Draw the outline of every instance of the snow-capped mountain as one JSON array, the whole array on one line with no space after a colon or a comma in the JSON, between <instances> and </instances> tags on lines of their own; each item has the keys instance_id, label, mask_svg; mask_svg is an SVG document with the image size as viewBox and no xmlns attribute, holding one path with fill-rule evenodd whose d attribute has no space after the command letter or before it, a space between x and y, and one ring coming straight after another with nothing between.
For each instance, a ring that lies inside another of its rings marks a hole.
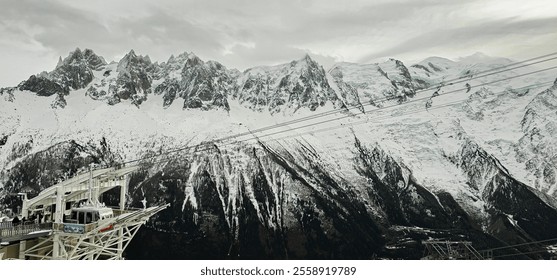
<instances>
[{"instance_id":1,"label":"snow-capped mountain","mask_svg":"<svg viewBox=\"0 0 557 280\"><path fill-rule=\"evenodd\" d=\"M417 89L425 88L428 84L419 79L413 79L405 65L400 61L394 59L390 59L384 63L374 64L365 64L341 63L334 66L329 72L341 95L347 99L347 104L363 108L362 104L370 104L378 106L383 106L384 104L401 103L414 96Z\"/></svg>"},{"instance_id":2,"label":"snow-capped mountain","mask_svg":"<svg viewBox=\"0 0 557 280\"><path fill-rule=\"evenodd\" d=\"M557 172L555 163L557 160L557 140L554 135L557 129L557 82L549 88L537 94L527 106L521 124L523 135L519 140L516 146L517 160L525 165L529 175L530 181L533 181L533 186L543 192L555 197L557 190ZM527 91L521 94L528 94Z\"/></svg>"},{"instance_id":3,"label":"snow-capped mountain","mask_svg":"<svg viewBox=\"0 0 557 280\"><path fill-rule=\"evenodd\" d=\"M139 106L147 98L147 94L151 93L152 73L155 67L151 62L148 56L139 56L132 50L122 58L118 64L111 64L97 70L97 75L95 75L95 80L87 90L86 94L92 98L104 100L109 104L113 105L124 100L130 100L132 104Z\"/></svg>"},{"instance_id":4,"label":"snow-capped mountain","mask_svg":"<svg viewBox=\"0 0 557 280\"><path fill-rule=\"evenodd\" d=\"M204 110L215 108L229 109L227 97L233 86L233 72L228 70L220 63L212 61L204 62L199 58L193 54L184 53L176 57L172 56L166 63L161 64L155 78L158 83L154 90L155 94L162 94L164 102L163 106L168 108L178 97L183 99L183 108L200 108Z\"/></svg>"},{"instance_id":5,"label":"snow-capped mountain","mask_svg":"<svg viewBox=\"0 0 557 280\"><path fill-rule=\"evenodd\" d=\"M24 191L32 195L85 169L91 163L110 165L154 155L140 162L142 169L130 177L130 206L139 207L145 198L149 205L170 202L172 208L162 213L129 245L128 258L421 258L423 251L421 241L431 239L469 240L479 249L552 238L557 229L555 129L557 73L549 71L527 74L543 68L523 67L488 75L482 73L514 62L478 54L455 61L433 56L409 67L395 59L375 64L339 63L327 71L309 56L282 65L254 67L241 72L185 52L160 63L130 51L120 62L108 64L91 50L76 50L59 62L54 71L35 75L15 87L0 89L0 205L16 209L19 201L9 193ZM518 248L523 251L540 251L540 244ZM184 146L192 147L173 153L163 152ZM544 252L528 256L548 258ZM113 199L109 193L103 198L108 204Z\"/></svg>"},{"instance_id":6,"label":"snow-capped mountain","mask_svg":"<svg viewBox=\"0 0 557 280\"><path fill-rule=\"evenodd\" d=\"M327 79L325 70L315 61L308 54L300 60L295 60L287 64L268 67L256 67L247 70L238 77L238 88L233 97L238 99L241 104L247 104L249 108L260 111L267 110L273 113L283 111L288 108L290 112L295 111L301 108L309 108L312 112L328 103L332 104L336 108L344 106L342 99L338 98Z\"/></svg>"},{"instance_id":7,"label":"snow-capped mountain","mask_svg":"<svg viewBox=\"0 0 557 280\"><path fill-rule=\"evenodd\" d=\"M59 62L54 70L50 72L43 72L38 75L33 75L27 80L23 82L18 86L20 90L27 90L33 92L41 96L49 96L56 94L62 96L68 94L70 90L76 90L84 88L90 84L94 77L93 71L100 69L107 64L102 57L97 56L92 50L87 49L83 52L78 48L70 53L68 57L63 60L60 58Z\"/></svg>"}]
</instances>

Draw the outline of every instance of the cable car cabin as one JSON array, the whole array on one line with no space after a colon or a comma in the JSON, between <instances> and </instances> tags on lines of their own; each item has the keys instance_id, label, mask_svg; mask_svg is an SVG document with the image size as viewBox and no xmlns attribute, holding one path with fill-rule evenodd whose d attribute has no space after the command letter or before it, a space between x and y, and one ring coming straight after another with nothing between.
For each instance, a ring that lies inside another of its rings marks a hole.
<instances>
[{"instance_id":1,"label":"cable car cabin","mask_svg":"<svg viewBox=\"0 0 557 280\"><path fill-rule=\"evenodd\" d=\"M65 216L63 223L62 231L66 233L77 234L82 234L89 231L93 229L97 226L94 223L107 219L114 217L113 209L105 207L86 206L84 207L76 208L72 209L69 217ZM112 228L112 225L110 225L106 228L108 229Z\"/></svg>"},{"instance_id":2,"label":"cable car cabin","mask_svg":"<svg viewBox=\"0 0 557 280\"><path fill-rule=\"evenodd\" d=\"M100 220L111 218L114 216L113 210L111 208L101 207L84 207L82 208L76 208L72 209L70 217L67 221L72 223L79 224L88 224L96 222Z\"/></svg>"}]
</instances>

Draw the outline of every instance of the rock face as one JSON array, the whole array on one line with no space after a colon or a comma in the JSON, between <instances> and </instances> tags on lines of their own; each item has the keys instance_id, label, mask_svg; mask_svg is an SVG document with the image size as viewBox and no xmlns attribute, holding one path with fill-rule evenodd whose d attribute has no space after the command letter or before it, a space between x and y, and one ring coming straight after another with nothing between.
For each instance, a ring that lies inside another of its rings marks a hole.
<instances>
[{"instance_id":1,"label":"rock face","mask_svg":"<svg viewBox=\"0 0 557 280\"><path fill-rule=\"evenodd\" d=\"M366 258L378 250L384 242L377 224L372 217L365 215L365 207L361 202L353 200L355 193L346 187L341 178L334 178L315 160L318 155L306 154L303 162L296 162L285 157L285 151L276 151L264 145L223 151L217 147L207 152L196 153L185 163L179 163L159 171L142 173L136 180L143 183L134 187L133 198L140 198L145 193L154 193L158 195L146 197L150 203L173 201L174 208L161 216L156 226L184 238L183 247L171 253L172 257L183 258L182 252L189 251L193 258L288 258L292 259L307 258ZM166 242L156 235L149 237L145 235L141 238ZM153 252L161 256L166 254L161 250ZM143 251L139 257L148 257ZM308 171L306 163L313 165ZM291 151L297 155L300 151Z\"/></svg>"},{"instance_id":2,"label":"rock face","mask_svg":"<svg viewBox=\"0 0 557 280\"><path fill-rule=\"evenodd\" d=\"M242 104L246 104L249 108L260 111L267 110L272 113L276 113L286 110L295 111L303 107L308 108L313 111L329 102L338 108L345 105L341 102L329 84L324 69L307 54L302 60L295 60L290 63L271 67L257 67L246 70L238 79L238 90L234 97L238 99Z\"/></svg>"},{"instance_id":3,"label":"rock face","mask_svg":"<svg viewBox=\"0 0 557 280\"><path fill-rule=\"evenodd\" d=\"M556 86L541 82L533 89L530 78L509 83L474 87L489 80L472 80L474 74L500 65L504 60L487 63L478 55L463 63L433 57L409 67L394 59L376 64L339 63L327 72L309 56L278 66L252 68L240 73L211 60L206 62L191 53L180 54L163 63L152 63L148 57L129 52L120 62L107 64L90 50L76 50L60 62L54 71L33 76L16 87L0 89L0 207L16 210L21 201L7 194L25 191L30 196L85 169L92 163L107 166L152 155L140 162L141 170L131 175L128 197L129 207L142 207L142 199L150 206L169 202L172 206L145 225L125 252L128 259L368 259L372 258L417 259L423 257L423 241L432 239L470 241L480 250L553 238L557 223L557 206L555 188ZM316 128L294 129L300 112L302 116L312 112L334 112L327 118L341 120ZM505 249L498 254L527 258L551 258L542 245L533 243L517 248ZM419 99L429 98L434 89L439 93L460 90L460 95L442 95L433 99L434 105L461 101L448 107L425 107ZM442 84L429 92L423 89L458 77L468 77L470 86ZM261 136L274 130L253 130L263 127L277 127L291 134L279 139ZM108 192L102 199L113 206L119 195ZM251 140L234 137L212 142L236 134L249 135ZM290 121L286 127L276 126L277 120ZM163 152L183 147L173 153Z\"/></svg>"},{"instance_id":4,"label":"rock face","mask_svg":"<svg viewBox=\"0 0 557 280\"><path fill-rule=\"evenodd\" d=\"M12 102L14 101L14 96L13 94L16 89L15 87L8 87L4 88L0 88L0 96L2 96L3 97L5 101Z\"/></svg>"},{"instance_id":5,"label":"rock face","mask_svg":"<svg viewBox=\"0 0 557 280\"><path fill-rule=\"evenodd\" d=\"M163 107L168 107L178 98L183 99L183 108L199 109L208 110L214 108L221 108L229 111L227 97L233 86L233 78L231 72L219 63L214 61L204 62L193 54L184 53L176 57L172 56L167 62L160 65L157 75L157 80L162 81L154 89L155 94L161 94L163 97Z\"/></svg>"},{"instance_id":6,"label":"rock face","mask_svg":"<svg viewBox=\"0 0 557 280\"><path fill-rule=\"evenodd\" d=\"M139 56L132 50L116 65L111 65L102 69L103 75L100 81L94 83L87 91L87 95L94 99L99 99L106 100L107 103L113 105L118 103L122 100L130 100L132 104L138 106L147 99L147 95L151 92L152 74L154 67L148 56Z\"/></svg>"},{"instance_id":7,"label":"rock face","mask_svg":"<svg viewBox=\"0 0 557 280\"><path fill-rule=\"evenodd\" d=\"M516 148L518 160L525 163L526 167L536 178L534 183L536 188L551 195L556 194L557 190L557 151L557 140L555 136L557 132L557 79L552 87L538 94L528 105L521 122L521 127L524 134L520 139Z\"/></svg>"},{"instance_id":8,"label":"rock face","mask_svg":"<svg viewBox=\"0 0 557 280\"><path fill-rule=\"evenodd\" d=\"M40 96L49 96L54 94L63 95L67 94L72 90L77 90L87 87L94 77L93 71L102 68L106 63L103 58L98 56L90 49L82 51L78 48L72 52L64 60L60 59L59 63L53 71L48 73L44 72L37 76L34 75L19 85L19 90L28 90L36 93Z\"/></svg>"},{"instance_id":9,"label":"rock face","mask_svg":"<svg viewBox=\"0 0 557 280\"><path fill-rule=\"evenodd\" d=\"M32 75L29 79L23 82L19 86L19 90L28 90L34 92L39 96L50 96L56 94L69 94L69 89L63 87L59 84L47 78L43 77L39 77Z\"/></svg>"},{"instance_id":10,"label":"rock face","mask_svg":"<svg viewBox=\"0 0 557 280\"><path fill-rule=\"evenodd\" d=\"M486 203L486 210L488 217L484 225L487 233L500 240L510 243L526 243L530 240L543 240L552 238L552 232L557 229L552 221L557 220L557 204L555 199L541 192L518 181L510 175L506 169L498 160L481 149L476 143L467 140L460 153L459 164L469 179L471 186L476 189ZM543 256L530 256L534 258L542 258L545 253L541 250ZM526 250L534 251L530 248Z\"/></svg>"},{"instance_id":11,"label":"rock face","mask_svg":"<svg viewBox=\"0 0 557 280\"><path fill-rule=\"evenodd\" d=\"M92 50L87 49L83 52L78 48L58 64L54 71L53 71L47 75L50 79L58 83L63 87L73 89L75 90L85 88L94 79L93 71L98 70L103 67L106 63L103 58L96 55Z\"/></svg>"},{"instance_id":12,"label":"rock face","mask_svg":"<svg viewBox=\"0 0 557 280\"><path fill-rule=\"evenodd\" d=\"M118 76L116 82L116 90L115 95L121 100L131 99L132 103L138 105L146 99L147 94L151 92L150 90L152 79L150 75L152 65L148 56L137 56L132 49L119 63L117 67Z\"/></svg>"}]
</instances>

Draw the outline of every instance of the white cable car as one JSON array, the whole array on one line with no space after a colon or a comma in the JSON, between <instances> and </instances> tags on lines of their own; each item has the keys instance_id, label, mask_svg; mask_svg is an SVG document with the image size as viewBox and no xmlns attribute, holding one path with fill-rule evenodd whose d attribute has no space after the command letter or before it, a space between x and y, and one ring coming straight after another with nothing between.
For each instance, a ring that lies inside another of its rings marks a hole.
<instances>
[{"instance_id":1,"label":"white cable car","mask_svg":"<svg viewBox=\"0 0 557 280\"><path fill-rule=\"evenodd\" d=\"M88 224L96 222L100 220L111 218L114 216L113 209L106 207L86 206L83 207L77 208L72 209L70 218L66 221L78 224Z\"/></svg>"}]
</instances>

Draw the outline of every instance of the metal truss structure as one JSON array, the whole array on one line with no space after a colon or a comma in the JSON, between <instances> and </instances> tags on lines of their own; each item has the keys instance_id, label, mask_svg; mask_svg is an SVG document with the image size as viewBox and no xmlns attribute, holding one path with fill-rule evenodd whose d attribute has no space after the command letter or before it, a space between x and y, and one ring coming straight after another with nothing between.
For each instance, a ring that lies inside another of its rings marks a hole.
<instances>
[{"instance_id":1,"label":"metal truss structure","mask_svg":"<svg viewBox=\"0 0 557 280\"><path fill-rule=\"evenodd\" d=\"M83 228L83 232L76 230L75 225L70 226L63 224L55 224L52 235L45 238L36 245L26 250L24 254L25 258L40 259L63 259L72 260L87 259L91 260L104 259L122 259L122 254L139 229L151 216L164 209L169 205L153 207L139 210L128 211L117 216L111 219L105 220L100 223L87 225Z\"/></svg>"},{"instance_id":2,"label":"metal truss structure","mask_svg":"<svg viewBox=\"0 0 557 280\"><path fill-rule=\"evenodd\" d=\"M120 168L107 168L94 170L79 174L74 177L59 183L42 191L36 197L29 199L25 196L23 200L22 211L22 216L26 218L31 214L38 212L42 212L47 215L55 214L46 209L49 205L57 205L54 219L58 218L62 219L63 211L59 211L66 202L78 202L87 199L91 197L97 199L101 194L114 188L120 186L121 190L120 205L125 204L125 194L128 181L128 174L137 170L139 166L132 166Z\"/></svg>"},{"instance_id":3,"label":"metal truss structure","mask_svg":"<svg viewBox=\"0 0 557 280\"><path fill-rule=\"evenodd\" d=\"M467 260L473 259L480 260L486 258L472 246L472 242L466 241L423 241L422 244L424 244L428 253L426 257L428 259L446 260L451 259L469 259Z\"/></svg>"},{"instance_id":4,"label":"metal truss structure","mask_svg":"<svg viewBox=\"0 0 557 280\"><path fill-rule=\"evenodd\" d=\"M103 259L123 259L123 252L142 225L152 216L168 207L169 204L140 209L126 209L126 190L128 183L128 175L139 168L135 166L129 167L96 169L79 175L46 189L33 198L29 199L24 195L22 210L22 216L26 218L38 215L43 217L42 222L52 222L52 227L47 230L43 230L38 237L30 238L28 233L9 237L19 242L19 259L65 259L69 260L86 259L92 260ZM65 215L72 211L72 207L85 201L94 207L108 209L99 202L100 195L116 187L120 187L120 195L119 208L111 211L111 215L106 218L95 220L85 223L70 222Z\"/></svg>"}]
</instances>

